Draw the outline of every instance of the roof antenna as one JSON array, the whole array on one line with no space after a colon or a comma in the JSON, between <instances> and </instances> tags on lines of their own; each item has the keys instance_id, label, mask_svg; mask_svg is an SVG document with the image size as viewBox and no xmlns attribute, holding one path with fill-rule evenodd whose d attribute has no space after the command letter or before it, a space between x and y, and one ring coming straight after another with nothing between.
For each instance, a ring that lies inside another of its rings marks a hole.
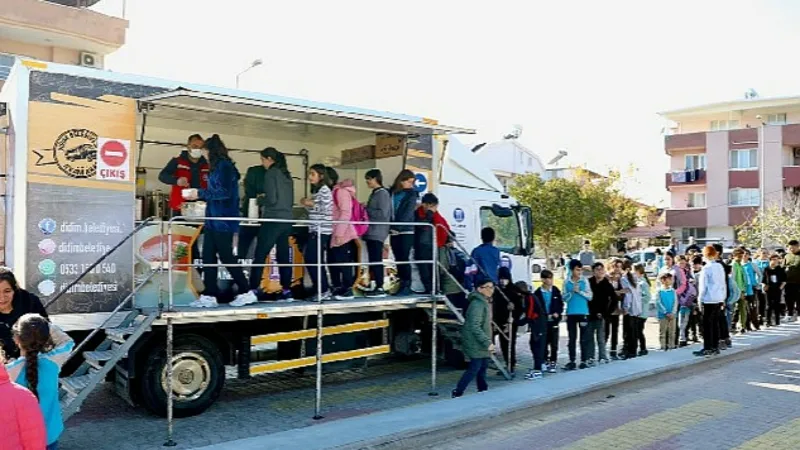
<instances>
[{"instance_id":1,"label":"roof antenna","mask_svg":"<svg viewBox=\"0 0 800 450\"><path fill-rule=\"evenodd\" d=\"M518 124L514 124L511 132L503 136L503 140L510 140L519 139L523 131L523 127Z\"/></svg>"},{"instance_id":2,"label":"roof antenna","mask_svg":"<svg viewBox=\"0 0 800 450\"><path fill-rule=\"evenodd\" d=\"M752 88L751 88L744 94L746 100L747 99L755 99L759 97L759 94Z\"/></svg>"}]
</instances>

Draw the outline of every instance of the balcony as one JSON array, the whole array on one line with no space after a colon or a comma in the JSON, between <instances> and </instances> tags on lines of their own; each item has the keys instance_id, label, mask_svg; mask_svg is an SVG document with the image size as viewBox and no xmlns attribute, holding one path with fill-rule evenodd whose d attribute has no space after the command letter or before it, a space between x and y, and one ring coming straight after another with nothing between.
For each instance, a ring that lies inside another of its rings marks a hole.
<instances>
[{"instance_id":1,"label":"balcony","mask_svg":"<svg viewBox=\"0 0 800 450\"><path fill-rule=\"evenodd\" d=\"M675 171L666 173L666 188L669 189L674 186L685 186L702 185L706 183L706 171L703 169L696 169L698 170Z\"/></svg>"},{"instance_id":2,"label":"balcony","mask_svg":"<svg viewBox=\"0 0 800 450\"><path fill-rule=\"evenodd\" d=\"M782 127L782 145L796 147L800 147L800 124L790 124Z\"/></svg>"},{"instance_id":3,"label":"balcony","mask_svg":"<svg viewBox=\"0 0 800 450\"><path fill-rule=\"evenodd\" d=\"M93 4L92 0L62 0L55 2L32 0L1 0L0 5L0 27L2 38L11 41L46 47L56 47L97 53L101 55L106 55L116 50L124 44L128 21L120 18L108 16L91 10L76 6L87 6Z\"/></svg>"},{"instance_id":4,"label":"balcony","mask_svg":"<svg viewBox=\"0 0 800 450\"><path fill-rule=\"evenodd\" d=\"M691 209L671 209L666 211L666 225L671 228L682 227L696 227L703 228L707 226L707 209L703 208L695 208Z\"/></svg>"},{"instance_id":5,"label":"balcony","mask_svg":"<svg viewBox=\"0 0 800 450\"><path fill-rule=\"evenodd\" d=\"M783 168L784 188L793 187L800 187L800 166L785 166Z\"/></svg>"},{"instance_id":6,"label":"balcony","mask_svg":"<svg viewBox=\"0 0 800 450\"><path fill-rule=\"evenodd\" d=\"M729 188L752 188L754 189L759 188L759 170L731 170L728 172L729 176Z\"/></svg>"},{"instance_id":7,"label":"balcony","mask_svg":"<svg viewBox=\"0 0 800 450\"><path fill-rule=\"evenodd\" d=\"M665 149L667 154L674 150L705 150L706 144L706 132L698 132L696 133L678 134L665 136Z\"/></svg>"}]
</instances>

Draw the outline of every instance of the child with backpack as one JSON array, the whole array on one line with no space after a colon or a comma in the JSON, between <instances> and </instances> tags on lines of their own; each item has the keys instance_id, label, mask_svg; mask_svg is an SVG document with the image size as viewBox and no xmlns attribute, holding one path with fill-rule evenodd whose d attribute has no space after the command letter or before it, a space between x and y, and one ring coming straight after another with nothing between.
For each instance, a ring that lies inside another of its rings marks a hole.
<instances>
[{"instance_id":1,"label":"child with backpack","mask_svg":"<svg viewBox=\"0 0 800 450\"><path fill-rule=\"evenodd\" d=\"M414 234L414 261L433 261L433 251L439 252L439 256L444 254L438 250L444 248L448 240L450 229L449 224L438 211L439 199L432 193L428 193L423 196L421 204L415 212L415 222L434 224L435 230L427 226L416 226ZM432 293L433 271L433 263L416 263L424 289L423 295Z\"/></svg>"},{"instance_id":2,"label":"child with backpack","mask_svg":"<svg viewBox=\"0 0 800 450\"><path fill-rule=\"evenodd\" d=\"M368 228L369 224L352 224L356 221L360 222L368 220L364 207L358 201L356 197L356 191L352 180L346 179L335 185L333 189L333 226L329 259L330 263L355 263L358 252L358 238L365 234ZM343 300L354 298L353 287L355 283L354 266L330 266L334 299Z\"/></svg>"}]
</instances>

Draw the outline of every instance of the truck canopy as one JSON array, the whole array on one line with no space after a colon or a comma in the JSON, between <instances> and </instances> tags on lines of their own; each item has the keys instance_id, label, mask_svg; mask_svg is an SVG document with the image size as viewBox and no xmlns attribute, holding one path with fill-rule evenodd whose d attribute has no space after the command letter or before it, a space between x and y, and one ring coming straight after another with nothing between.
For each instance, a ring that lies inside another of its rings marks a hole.
<instances>
[{"instance_id":1,"label":"truck canopy","mask_svg":"<svg viewBox=\"0 0 800 450\"><path fill-rule=\"evenodd\" d=\"M442 166L440 181L444 185L458 186L495 192L502 194L504 190L502 185L493 172L474 155L466 145L456 138L451 136L447 145Z\"/></svg>"}]
</instances>

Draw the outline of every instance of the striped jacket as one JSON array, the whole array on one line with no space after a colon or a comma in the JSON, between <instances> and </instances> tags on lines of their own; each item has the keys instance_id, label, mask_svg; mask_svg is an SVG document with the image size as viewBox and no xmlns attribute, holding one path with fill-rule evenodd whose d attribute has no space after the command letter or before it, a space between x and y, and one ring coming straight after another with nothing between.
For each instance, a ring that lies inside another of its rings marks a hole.
<instances>
[{"instance_id":1,"label":"striped jacket","mask_svg":"<svg viewBox=\"0 0 800 450\"><path fill-rule=\"evenodd\" d=\"M324 184L317 192L311 196L315 206L306 208L309 216L309 220L318 221L326 221L329 223L312 224L308 227L311 232L326 235L331 235L333 227L331 223L333 214L333 197L331 189Z\"/></svg>"}]
</instances>

